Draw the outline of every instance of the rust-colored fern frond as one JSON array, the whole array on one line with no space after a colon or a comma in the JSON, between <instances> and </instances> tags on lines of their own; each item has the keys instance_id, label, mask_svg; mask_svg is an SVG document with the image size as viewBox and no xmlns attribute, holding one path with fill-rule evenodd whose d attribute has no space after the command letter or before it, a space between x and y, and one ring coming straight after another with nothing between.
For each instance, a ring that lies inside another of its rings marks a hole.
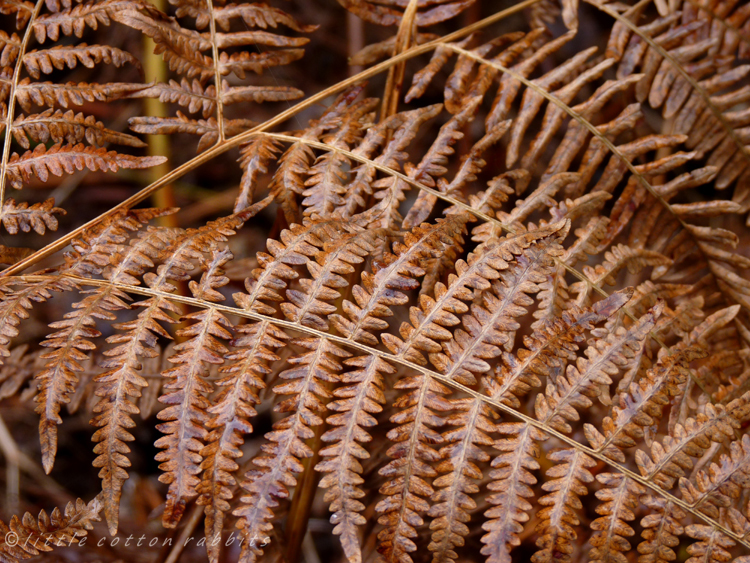
<instances>
[{"instance_id":1,"label":"rust-colored fern frond","mask_svg":"<svg viewBox=\"0 0 750 563\"><path fill-rule=\"evenodd\" d=\"M55 546L68 545L84 541L94 522L98 521L101 508L100 502L96 498L87 504L81 499L68 503L63 512L57 507L49 514L41 510L37 519L27 512L22 518L13 516L7 525L0 520L0 533L3 537L0 541L0 552L5 560L13 563L31 558L40 554L51 551Z\"/></svg>"},{"instance_id":2,"label":"rust-colored fern frond","mask_svg":"<svg viewBox=\"0 0 750 563\"><path fill-rule=\"evenodd\" d=\"M748 563L750 547L750 259L747 252L748 172L747 52L750 8L732 0L644 0L636 4L565 0L526 0L503 11L468 1L344 0L317 15L323 28L348 20L351 62L366 69L317 92L288 78L331 64L322 51L339 43L330 35L299 62L316 29L305 1L285 7L218 0L175 0L167 8L136 0L4 2L0 12L17 30L0 32L0 96L4 138L0 222L23 246L0 249L7 270L0 275L0 396L0 438L10 510L65 497L72 454L90 502L1 525L0 558L14 562L50 549L36 539L81 539L103 513L100 537L144 531L165 542L158 557L175 560L383 563L514 563ZM102 211L90 223L54 201L122 169ZM172 136L176 165L130 198L126 187L163 159L143 155L140 134ZM139 42L151 39L168 75L151 84L139 83ZM78 547L81 560L142 560L144 552L101 550L90 541ZM140 208L139 203L167 184L184 209ZM138 115L144 97L171 105L166 114ZM38 423L41 455L17 443ZM54 185L53 197L9 199L7 185L30 195ZM42 250L25 249L57 229L71 229ZM81 453L74 441L88 432L94 451ZM126 108L119 123L109 112L116 100ZM198 137L198 155L182 140L186 134ZM393 37L370 25L398 27Z\"/></svg>"},{"instance_id":3,"label":"rust-colored fern frond","mask_svg":"<svg viewBox=\"0 0 750 563\"><path fill-rule=\"evenodd\" d=\"M22 215L23 203L11 214L15 201L6 197L7 186L20 190L36 180L43 183L54 177L72 174L83 169L109 171L151 167L163 161L160 157L149 157L105 149L110 143L136 148L146 146L140 139L109 128L88 111L60 110L74 106L82 106L91 101L111 102L144 87L136 82L127 83L42 80L42 78L70 69L98 69L109 64L119 68L132 67L137 75L141 69L138 58L129 52L113 45L76 42L84 33L112 23L111 16L117 11L140 4L127 1L88 2L74 6L70 4L15 2L3 3L2 14L16 14L16 32L0 34L2 76L0 83L1 126L4 133L3 151L0 163L0 201L9 214L2 220L12 235L20 229L26 232L32 224L35 231L43 234L45 229L56 230L57 224L51 213L55 203L33 203Z\"/></svg>"},{"instance_id":4,"label":"rust-colored fern frond","mask_svg":"<svg viewBox=\"0 0 750 563\"><path fill-rule=\"evenodd\" d=\"M304 95L301 90L288 86L260 86L246 83L238 85L236 80L246 80L246 74L260 74L275 67L292 63L304 55L303 47L309 40L304 37L294 37L265 30L282 26L299 33L311 33L317 26L300 25L290 14L266 5L252 3L228 4L206 0L205 2L173 1L175 17L170 17L151 8L141 9L140 5L117 10L112 17L152 38L155 44L155 53L162 56L179 80L170 79L132 93L130 97L153 98L178 105L190 114L202 114L203 120L178 112L177 119L158 117L136 117L129 120L133 131L154 134L188 133L202 136L198 148L199 152L215 143L236 135L249 127L251 121L230 118L236 107L249 103L276 102L294 100ZM242 24L247 30L236 30L236 23Z\"/></svg>"}]
</instances>

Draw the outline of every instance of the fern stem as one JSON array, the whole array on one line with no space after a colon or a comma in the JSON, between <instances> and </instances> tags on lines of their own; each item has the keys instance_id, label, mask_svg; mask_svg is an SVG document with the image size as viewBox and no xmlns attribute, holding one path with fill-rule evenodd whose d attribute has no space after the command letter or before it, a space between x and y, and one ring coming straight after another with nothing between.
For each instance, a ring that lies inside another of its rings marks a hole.
<instances>
[{"instance_id":1,"label":"fern stem","mask_svg":"<svg viewBox=\"0 0 750 563\"><path fill-rule=\"evenodd\" d=\"M206 0L209 14L213 64L214 66L214 78L216 97L216 115L218 130L218 135L217 144L221 144L225 139L225 131L222 84L219 62L219 52L218 43L216 37L216 24L213 4L213 0Z\"/></svg>"},{"instance_id":2,"label":"fern stem","mask_svg":"<svg viewBox=\"0 0 750 563\"><path fill-rule=\"evenodd\" d=\"M381 121L383 121L392 115L396 113L404 78L406 61L402 61L389 69L384 92L381 113ZM402 18L397 35L392 56L396 56L403 52L408 51L411 46L416 33L416 17L418 5L418 0L410 0Z\"/></svg>"},{"instance_id":3,"label":"fern stem","mask_svg":"<svg viewBox=\"0 0 750 563\"><path fill-rule=\"evenodd\" d=\"M178 560L183 550L190 538L189 537L193 532L197 526L203 515L203 506L194 505L189 518L187 521L185 526L179 535L173 547L164 561L164 563L177 563Z\"/></svg>"}]
</instances>

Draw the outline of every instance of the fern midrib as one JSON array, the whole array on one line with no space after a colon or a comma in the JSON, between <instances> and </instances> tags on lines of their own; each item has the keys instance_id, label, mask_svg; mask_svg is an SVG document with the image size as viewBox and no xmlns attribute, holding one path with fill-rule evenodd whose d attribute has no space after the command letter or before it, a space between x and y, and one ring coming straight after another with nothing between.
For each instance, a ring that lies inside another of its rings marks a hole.
<instances>
[{"instance_id":1,"label":"fern midrib","mask_svg":"<svg viewBox=\"0 0 750 563\"><path fill-rule=\"evenodd\" d=\"M434 551L433 563L440 563L453 560L447 554L454 546L452 539L453 533L452 526L453 522L465 522L455 516L463 511L459 508L457 498L459 494L463 492L459 486L465 477L464 468L467 463L471 463L468 454L473 442L473 435L476 429L476 424L484 404L476 400L471 407L464 436L459 449L460 455L450 458L454 477L450 486L450 497L443 502L448 503L449 509L445 516L447 523L443 538L438 549Z\"/></svg>"},{"instance_id":2,"label":"fern midrib","mask_svg":"<svg viewBox=\"0 0 750 563\"><path fill-rule=\"evenodd\" d=\"M564 480L563 486L555 490L551 495L555 497L554 508L549 515L549 524L546 529L546 533L552 535L553 539L549 548L553 553L557 544L560 533L566 526L564 523L565 509L568 508L567 499L572 498L577 498L578 495L570 491L578 480L577 473L579 469L580 458L586 454L576 449L571 460L567 461L569 468L565 476L558 480Z\"/></svg>"},{"instance_id":3,"label":"fern midrib","mask_svg":"<svg viewBox=\"0 0 750 563\"><path fill-rule=\"evenodd\" d=\"M185 385L181 388L176 388L175 391L182 391L185 398L180 405L180 413L173 422L178 426L175 453L170 459L176 461L178 465L176 469L170 472L174 475L174 479L170 486L177 482L176 500L187 498L193 495L191 487L184 482L189 479L190 469L194 464L185 458L191 451L187 446L190 439L185 436L188 427L196 422L190 414L194 410L199 410L195 403L195 397L203 395L196 388L202 376L203 364L200 358L200 353L203 348L203 342L212 338L209 332L215 316L221 315L216 309L210 308L206 318L202 320L201 332L191 340L192 350L191 358L174 367L176 368L189 362L190 367L188 373L184 375ZM179 384L178 375L175 380L175 384ZM170 448L164 451L169 452ZM169 436L174 434L164 435Z\"/></svg>"},{"instance_id":4,"label":"fern midrib","mask_svg":"<svg viewBox=\"0 0 750 563\"><path fill-rule=\"evenodd\" d=\"M488 541L484 543L492 552L488 559L488 563L510 563L509 553L512 548L511 538L514 534L509 528L516 520L512 517L515 513L516 505L511 503L501 512L502 518L492 520L488 518L488 523L493 524L488 531ZM512 502L519 498L526 500L526 497L521 497L520 493L521 485L521 476L524 470L522 463L523 459L528 456L527 443L534 441L532 426L524 425L516 445L512 468L510 475L502 481L509 487L503 492ZM489 542L493 535L500 535L501 542ZM501 552L500 559L493 557L499 550ZM507 559L502 557L503 552Z\"/></svg>"},{"instance_id":5,"label":"fern midrib","mask_svg":"<svg viewBox=\"0 0 750 563\"><path fill-rule=\"evenodd\" d=\"M398 515L394 529L393 536L390 540L394 545L387 559L390 563L399 563L400 559L400 551L397 539L401 534L403 526L411 527L405 520L404 516L407 509L407 498L410 493L410 483L413 470L413 461L417 458L416 451L422 426L427 426L423 423L422 419L427 409L425 402L429 391L431 380L429 376L422 374L418 398L415 410L414 420L411 424L413 425L413 430L410 434L409 443L406 457L407 461L403 475L403 488L400 494L401 500Z\"/></svg>"}]
</instances>

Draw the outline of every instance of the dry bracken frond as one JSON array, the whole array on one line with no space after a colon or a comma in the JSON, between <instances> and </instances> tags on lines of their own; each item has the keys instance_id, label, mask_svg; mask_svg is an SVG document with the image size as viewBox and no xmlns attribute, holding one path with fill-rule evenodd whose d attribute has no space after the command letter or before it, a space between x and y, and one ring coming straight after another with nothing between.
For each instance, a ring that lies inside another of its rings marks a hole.
<instances>
[{"instance_id":1,"label":"dry bracken frond","mask_svg":"<svg viewBox=\"0 0 750 563\"><path fill-rule=\"evenodd\" d=\"M4 0L0 17L17 29L0 31L0 223L20 244L0 247L0 395L4 408L0 434L10 507L64 496L54 482L70 462L69 445L90 421L94 470L75 459L91 502L0 524L0 559L15 562L50 550L53 541L81 540L102 512L110 537L161 522L168 538L205 537L197 546L173 546L163 559L273 561L560 563L748 563L750 544L750 263L745 216L750 210L748 55L750 51L750 7L734 0L646 0L635 2L528 0L502 10L465 0L342 0L353 45L337 52L344 12L335 4L316 14L329 35L305 56L305 47L318 32L303 1L285 9L248 1L174 0L162 8L141 0ZM319 89L318 68L336 68L344 53L363 69L359 75ZM29 421L39 427L42 472L23 441ZM94 218L60 201L91 196L92 210L120 201ZM152 194L156 200L188 202L187 210L138 208ZM84 542L79 559L109 561L113 554ZM391 30L360 29L356 17ZM157 164L151 184L131 192ZM146 460L155 426L155 465ZM139 52L144 36L153 42L154 53ZM144 558L123 548L122 560Z\"/></svg>"}]
</instances>

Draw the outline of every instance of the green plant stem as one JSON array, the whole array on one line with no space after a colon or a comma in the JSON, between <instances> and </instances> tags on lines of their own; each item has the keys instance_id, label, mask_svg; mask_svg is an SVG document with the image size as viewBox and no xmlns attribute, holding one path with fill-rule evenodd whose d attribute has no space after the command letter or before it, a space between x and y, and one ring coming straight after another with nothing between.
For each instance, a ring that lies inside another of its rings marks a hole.
<instances>
[{"instance_id":1,"label":"green plant stem","mask_svg":"<svg viewBox=\"0 0 750 563\"><path fill-rule=\"evenodd\" d=\"M155 45L152 39L144 34L143 39L143 46L144 58L143 65L146 82L155 83L167 83L167 67L163 58L155 53ZM170 137L166 135L146 135L149 156L163 156L170 160L171 154ZM152 194L152 201L154 206L160 208L175 207L175 198L173 186L170 182ZM167 117L168 113L166 106L159 98L145 98L144 103L144 115L154 117ZM148 180L151 185L170 172L170 165L168 161L147 170ZM176 215L166 215L155 220L159 225L167 227L178 227ZM166 11L166 0L151 0L152 4L161 11Z\"/></svg>"}]
</instances>

